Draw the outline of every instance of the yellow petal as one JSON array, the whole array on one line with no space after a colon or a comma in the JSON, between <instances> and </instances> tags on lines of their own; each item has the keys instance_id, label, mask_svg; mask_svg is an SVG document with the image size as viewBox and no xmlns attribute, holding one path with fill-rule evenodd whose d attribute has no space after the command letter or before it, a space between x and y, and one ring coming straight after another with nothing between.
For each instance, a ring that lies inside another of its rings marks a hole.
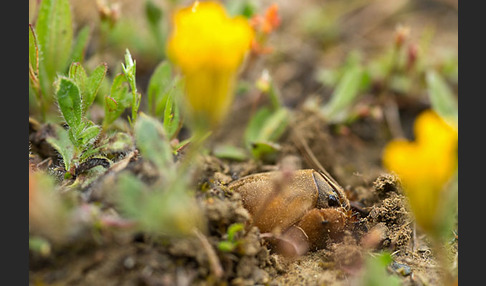
<instances>
[{"instance_id":1,"label":"yellow petal","mask_svg":"<svg viewBox=\"0 0 486 286\"><path fill-rule=\"evenodd\" d=\"M227 113L233 98L233 85L240 67L246 55L250 48L254 33L246 18L240 17L230 18L222 6L216 2L197 2L192 6L178 10L173 17L173 30L168 41L167 48L168 57L180 68L186 79L186 104L193 120L206 121L213 125L221 121Z\"/></svg>"}]
</instances>

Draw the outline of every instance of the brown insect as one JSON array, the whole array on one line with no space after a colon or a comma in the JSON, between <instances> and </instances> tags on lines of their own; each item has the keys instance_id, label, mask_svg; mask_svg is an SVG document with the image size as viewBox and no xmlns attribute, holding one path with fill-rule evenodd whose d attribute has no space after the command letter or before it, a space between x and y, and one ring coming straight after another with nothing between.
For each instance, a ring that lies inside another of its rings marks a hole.
<instances>
[{"instance_id":1,"label":"brown insect","mask_svg":"<svg viewBox=\"0 0 486 286\"><path fill-rule=\"evenodd\" d=\"M287 173L278 171L249 175L231 183L230 188L241 194L244 207L252 214L253 224L259 228L262 233L280 233L280 235L273 236L277 251L290 256L303 254L310 249L324 248L329 239L334 239L340 236L346 228L350 215L350 204L341 186L324 171L319 172L312 169L305 169Z\"/></svg>"}]
</instances>

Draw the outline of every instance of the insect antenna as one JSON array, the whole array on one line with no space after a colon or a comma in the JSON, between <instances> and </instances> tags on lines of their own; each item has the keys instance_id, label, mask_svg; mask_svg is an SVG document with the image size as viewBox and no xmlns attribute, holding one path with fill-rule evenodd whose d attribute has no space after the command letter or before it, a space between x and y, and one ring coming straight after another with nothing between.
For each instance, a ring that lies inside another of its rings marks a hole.
<instances>
[{"instance_id":1,"label":"insect antenna","mask_svg":"<svg viewBox=\"0 0 486 286\"><path fill-rule=\"evenodd\" d=\"M327 171L317 159L305 140L300 136L299 131L295 128L293 128L293 133L294 131L296 136L292 136L295 145L306 161L310 165L321 174L324 178L331 186L337 190L344 192L344 189L340 185Z\"/></svg>"}]
</instances>

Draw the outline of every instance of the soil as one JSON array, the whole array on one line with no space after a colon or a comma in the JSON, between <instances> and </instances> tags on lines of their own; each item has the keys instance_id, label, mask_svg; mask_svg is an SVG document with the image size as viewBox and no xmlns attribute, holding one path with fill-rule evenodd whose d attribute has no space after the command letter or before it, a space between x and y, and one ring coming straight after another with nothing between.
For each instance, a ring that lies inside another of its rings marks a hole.
<instances>
[{"instance_id":1,"label":"soil","mask_svg":"<svg viewBox=\"0 0 486 286\"><path fill-rule=\"evenodd\" d=\"M299 15L319 6L319 1L303 0L299 6L290 1L279 1L283 21L280 32L270 42L278 50L264 62L260 61L253 63L252 68L261 72L260 66L269 66L285 103L293 111L290 126L279 141L280 150L276 159L264 163L251 160L239 161L217 158L210 152L202 157L200 170L194 176L197 201L207 221L207 231L188 237L167 237L155 239L142 233L128 235L122 231L104 235L98 240L88 239L55 247L47 258L31 251L29 273L30 285L358 285L366 257L384 250L392 254L393 262L387 272L400 278L404 285L440 285L441 273L426 236L416 229L397 177L385 171L381 164L381 152L391 136L386 122L379 116L362 117L348 125L331 124L317 112L301 104L305 99L320 92L322 101L329 96L329 92L314 80L318 64L322 62L329 66L336 65L344 59L351 46L362 49L369 55L376 53L379 46L391 38L395 27L389 23L407 22L419 36L420 22L444 23L444 17L426 18L431 15L454 15L446 1L425 1L421 4L410 1L407 11L405 1L375 1L370 5L356 10L343 19L340 46L327 46L298 30ZM299 142L306 142L310 152L343 188L352 206L353 222L340 239L329 241L325 248L311 251L299 257L286 257L272 250L269 240L252 223L251 215L243 206L241 196L227 187L230 183L247 175L280 169L290 161L296 169L318 168L299 147ZM147 161L139 156L137 150L126 150L98 180L83 185L80 192L83 203L102 205L105 212L115 212L111 187L125 169L143 178L146 183L156 179ZM218 144L227 143L242 147L243 131L255 107L257 95L236 99L231 116L220 131L214 135L208 145L209 150ZM41 169L48 169L59 164L59 158L44 139L53 132L52 126L31 120L29 134L32 157L30 163ZM407 136L411 137L413 118L422 110L430 106L426 102L419 100L400 104L401 123ZM220 251L217 243L227 238L226 230L234 223L242 223L246 228L235 236L241 243L232 251ZM449 23L430 46L450 45L457 36L456 27ZM448 257L452 262L457 256L457 239L450 243ZM244 78L253 79L259 75L246 71ZM379 15L371 22L364 22L371 15ZM359 34L366 38L350 37L351 33Z\"/></svg>"},{"instance_id":2,"label":"soil","mask_svg":"<svg viewBox=\"0 0 486 286\"><path fill-rule=\"evenodd\" d=\"M330 242L326 248L310 252L300 257L289 258L273 251L256 227L251 227L251 216L243 206L240 195L226 187L231 182L246 175L279 168L283 159L291 157L302 161L298 164L307 169L308 164L296 148L289 130L281 143L283 152L274 164L263 165L251 161L239 162L224 160L209 155L204 158L198 184L207 190L197 193L198 201L208 222L209 235L156 241L141 234L131 237L120 235L105 239L100 243L86 242L62 247L47 258L31 255L30 278L32 285L201 285L214 284L245 285L265 284L272 285L348 285L359 276L364 257L370 253L383 250L393 253L393 261L408 269L403 275L396 273L406 285L437 285L440 274L425 237L419 234L413 237L414 228L397 177L382 170L379 162L381 146L373 142L366 142L357 136L332 134L322 118L313 111L296 110L296 128L308 142L312 151L343 186L353 206L356 221L340 240ZM135 156L126 158L121 167L116 165L110 173L94 182L83 190L87 202L112 205L109 189L120 170L129 169L135 173L144 174L148 181L151 176L144 160ZM228 253L217 250L217 244L224 238L227 228L234 223L243 223L249 226L244 233L239 233L242 243L237 251ZM215 255L215 261L211 262L211 255Z\"/></svg>"}]
</instances>

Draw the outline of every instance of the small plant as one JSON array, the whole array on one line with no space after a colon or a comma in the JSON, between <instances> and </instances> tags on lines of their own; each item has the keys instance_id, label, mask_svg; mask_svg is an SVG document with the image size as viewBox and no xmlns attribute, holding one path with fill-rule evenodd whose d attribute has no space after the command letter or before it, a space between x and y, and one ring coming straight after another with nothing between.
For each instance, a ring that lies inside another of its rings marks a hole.
<instances>
[{"instance_id":1,"label":"small plant","mask_svg":"<svg viewBox=\"0 0 486 286\"><path fill-rule=\"evenodd\" d=\"M125 110L130 107L132 103L132 99L131 95L128 90L128 86L126 86L126 79L124 74L119 74L114 77L110 90L110 93L104 97L104 104L105 116L102 125L104 130L108 129L116 119L118 119Z\"/></svg>"},{"instance_id":2,"label":"small plant","mask_svg":"<svg viewBox=\"0 0 486 286\"><path fill-rule=\"evenodd\" d=\"M278 144L276 143L286 129L289 122L289 112L286 108L282 106L277 89L267 71L264 71L261 78L257 82L257 87L263 94L270 97L271 107L262 107L253 115L248 124L244 136L245 146L250 152L253 157L258 160L269 161L274 161L277 152L280 148Z\"/></svg>"},{"instance_id":3,"label":"small plant","mask_svg":"<svg viewBox=\"0 0 486 286\"><path fill-rule=\"evenodd\" d=\"M133 60L131 54L127 48L125 56L125 66L122 62L122 69L125 76L126 80L129 84L131 90L132 96L132 101L131 106L132 108L130 124L134 124L137 118L137 115L140 104L141 94L137 91L136 82L135 75L136 77L136 61Z\"/></svg>"},{"instance_id":4,"label":"small plant","mask_svg":"<svg viewBox=\"0 0 486 286\"><path fill-rule=\"evenodd\" d=\"M376 255L370 255L366 258L365 263L362 274L359 278L359 282L356 284L363 286L368 286L383 285L396 286L403 285L398 277L391 275L387 273L387 268L392 262L392 258L390 254L386 252L383 252Z\"/></svg>"},{"instance_id":5,"label":"small plant","mask_svg":"<svg viewBox=\"0 0 486 286\"><path fill-rule=\"evenodd\" d=\"M244 225L240 223L235 223L231 225L228 228L226 236L227 236L226 240L220 241L218 244L218 249L225 252L230 252L234 250L241 242L241 241L236 239L236 234L241 231L244 230Z\"/></svg>"},{"instance_id":6,"label":"small plant","mask_svg":"<svg viewBox=\"0 0 486 286\"><path fill-rule=\"evenodd\" d=\"M76 40L74 37L71 12L68 0L45 0L40 3L36 22L29 25L29 93L34 95L40 112L44 120L54 100L53 94L55 93L53 83L58 73L64 74L72 62L83 60L84 51L88 41L89 35L89 29L86 27L79 31Z\"/></svg>"},{"instance_id":7,"label":"small plant","mask_svg":"<svg viewBox=\"0 0 486 286\"><path fill-rule=\"evenodd\" d=\"M118 203L123 215L137 222L139 229L151 234L158 234L176 236L192 234L195 229L204 229L204 219L200 214L200 210L194 198L189 190L187 172L174 163L172 148L162 125L156 120L142 113L134 127L134 136L142 157L153 165L159 177L155 183L148 184L130 174L122 176L118 185L120 191Z\"/></svg>"},{"instance_id":8,"label":"small plant","mask_svg":"<svg viewBox=\"0 0 486 286\"><path fill-rule=\"evenodd\" d=\"M331 74L321 74L322 80L335 84L334 90L328 102L321 106L320 110L327 120L332 123L346 122L351 116L351 108L358 98L358 96L362 94L369 89L370 83L369 75L361 63L361 58L360 54L356 52L349 55L345 65L341 68ZM325 78L328 77L338 77L336 78Z\"/></svg>"},{"instance_id":9,"label":"small plant","mask_svg":"<svg viewBox=\"0 0 486 286\"><path fill-rule=\"evenodd\" d=\"M183 94L184 90L183 81L180 77L173 74L172 67L168 61L162 61L155 69L149 81L147 93L147 105L149 114L157 118L163 118L163 124L168 136L171 140L175 138L182 126L182 119L178 102Z\"/></svg>"},{"instance_id":10,"label":"small plant","mask_svg":"<svg viewBox=\"0 0 486 286\"><path fill-rule=\"evenodd\" d=\"M95 147L95 142L101 131L101 127L86 118L86 112L92 103L106 72L106 65L101 65L88 77L83 67L78 63L73 63L69 71L69 77L59 76L56 82L56 92L57 102L62 115L67 125L67 130L56 126L56 133L57 137L51 137L46 140L58 151L63 160L66 179L76 175L76 170L89 159L98 152L99 147ZM98 157L105 166L109 165L109 159L99 156Z\"/></svg>"}]
</instances>

